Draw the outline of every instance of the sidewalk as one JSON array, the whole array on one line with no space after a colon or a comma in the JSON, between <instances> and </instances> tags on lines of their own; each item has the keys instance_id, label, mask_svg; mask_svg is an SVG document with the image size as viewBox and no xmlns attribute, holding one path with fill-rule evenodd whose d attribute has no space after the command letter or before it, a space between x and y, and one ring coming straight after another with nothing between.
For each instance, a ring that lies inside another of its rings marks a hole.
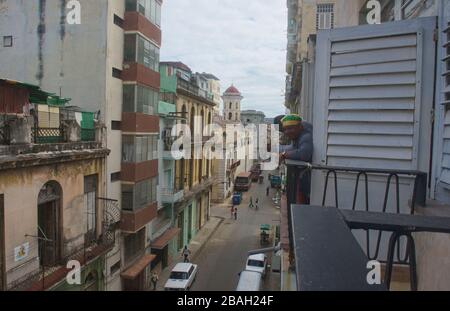
<instances>
[{"instance_id":1,"label":"sidewalk","mask_svg":"<svg viewBox=\"0 0 450 311\"><path fill-rule=\"evenodd\" d=\"M196 257L201 251L205 245L224 220L221 216L211 216L209 221L205 225L196 235L191 241L188 247L191 252L190 258L191 262L195 261ZM170 273L177 263L182 262L181 251L179 255L170 265L159 275L159 279L157 287L158 291L164 291L164 286L169 277Z\"/></svg>"}]
</instances>

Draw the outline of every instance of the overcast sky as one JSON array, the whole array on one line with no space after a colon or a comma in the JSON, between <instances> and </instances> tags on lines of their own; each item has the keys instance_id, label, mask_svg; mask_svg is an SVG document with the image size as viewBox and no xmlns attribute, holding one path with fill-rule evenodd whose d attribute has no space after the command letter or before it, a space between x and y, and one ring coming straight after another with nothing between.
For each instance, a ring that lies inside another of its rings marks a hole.
<instances>
[{"instance_id":1,"label":"overcast sky","mask_svg":"<svg viewBox=\"0 0 450 311\"><path fill-rule=\"evenodd\" d=\"M161 61L181 61L187 65L195 72L208 72L217 76L221 81L222 92L233 83L243 93L244 99L242 109L254 109L264 111L267 117L272 117L283 113L285 74L287 10L285 0L169 0L163 2L162 25L163 40L161 52Z\"/></svg>"}]
</instances>

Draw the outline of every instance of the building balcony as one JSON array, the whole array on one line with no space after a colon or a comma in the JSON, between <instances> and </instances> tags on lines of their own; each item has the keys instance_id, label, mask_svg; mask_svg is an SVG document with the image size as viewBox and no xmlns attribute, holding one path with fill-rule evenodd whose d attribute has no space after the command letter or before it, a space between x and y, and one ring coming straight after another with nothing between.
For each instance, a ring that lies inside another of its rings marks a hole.
<instances>
[{"instance_id":1,"label":"building balcony","mask_svg":"<svg viewBox=\"0 0 450 311\"><path fill-rule=\"evenodd\" d=\"M85 234L84 243L70 250L66 250L64 255L58 260L57 264L50 266L46 266L42 265L38 268L8 285L8 290L13 291L39 291L48 290L56 286L65 280L67 275L70 271L67 267L67 262L76 260L80 263L82 267L87 265L109 252L114 247L116 232L119 226L120 220L120 209L117 200L102 198L97 198L99 210L103 211L102 227L101 234L94 237L90 234Z\"/></svg>"},{"instance_id":2,"label":"building balcony","mask_svg":"<svg viewBox=\"0 0 450 311\"><path fill-rule=\"evenodd\" d=\"M286 198L281 201L281 245L284 250L292 255L291 269L297 274L297 290L389 290L393 288L401 290L410 289L414 291L419 288L419 281L431 276L423 275L432 270L426 269L418 270L416 260L427 247L417 245L423 236L430 233L450 233L450 217L423 216L416 214L417 207L426 205L427 187L427 174L419 171L325 166L292 161L286 161ZM375 260L381 263L382 283L377 285L367 285L367 262ZM311 201L315 203L309 205L304 192L308 185L308 176L312 176L314 189L311 195ZM325 269L331 273L322 273Z\"/></svg>"},{"instance_id":3,"label":"building balcony","mask_svg":"<svg viewBox=\"0 0 450 311\"><path fill-rule=\"evenodd\" d=\"M167 109L169 109L166 114L173 113L177 112L176 111L176 107L174 106L176 103L176 94L171 92L160 92L160 103L164 105L164 106L168 104Z\"/></svg>"},{"instance_id":4,"label":"building balcony","mask_svg":"<svg viewBox=\"0 0 450 311\"><path fill-rule=\"evenodd\" d=\"M206 104L213 106L217 105L214 101L214 96L206 91L199 88L195 83L191 81L187 81L179 77L178 76L177 85L177 90L181 93L185 95L193 97L198 100L201 101Z\"/></svg>"},{"instance_id":5,"label":"building balcony","mask_svg":"<svg viewBox=\"0 0 450 311\"><path fill-rule=\"evenodd\" d=\"M168 203L170 204L178 202L183 199L184 194L184 190L180 190L172 188L160 188L160 192L161 198L162 203Z\"/></svg>"},{"instance_id":6,"label":"building balcony","mask_svg":"<svg viewBox=\"0 0 450 311\"><path fill-rule=\"evenodd\" d=\"M152 240L154 240L158 238L163 235L166 231L170 229L172 225L172 222L170 218L162 218L157 220L156 219L156 224L154 224L152 230L153 228Z\"/></svg>"},{"instance_id":7,"label":"building balcony","mask_svg":"<svg viewBox=\"0 0 450 311\"><path fill-rule=\"evenodd\" d=\"M212 177L203 177L201 182L193 185L193 186L188 189L184 191L184 195L181 201L180 202L188 201L193 197L200 193L208 190L217 182L216 178Z\"/></svg>"},{"instance_id":8,"label":"building balcony","mask_svg":"<svg viewBox=\"0 0 450 311\"><path fill-rule=\"evenodd\" d=\"M31 116L21 116L3 115L2 122L0 122L0 145L22 145L55 144L86 142L95 142L100 141L100 128L97 128L91 118L92 123L87 127L75 120L75 116L71 117L69 111L61 108L59 113L54 113L49 116L55 120L50 124L46 123L46 127L42 126L45 122L41 122L39 117L35 119ZM43 112L40 117L44 117Z\"/></svg>"}]
</instances>

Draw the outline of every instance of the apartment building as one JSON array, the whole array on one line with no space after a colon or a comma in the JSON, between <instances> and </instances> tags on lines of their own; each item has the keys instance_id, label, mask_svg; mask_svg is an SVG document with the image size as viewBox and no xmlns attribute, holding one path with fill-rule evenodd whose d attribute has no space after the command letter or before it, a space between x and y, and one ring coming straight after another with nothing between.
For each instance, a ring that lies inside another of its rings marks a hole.
<instances>
[{"instance_id":1,"label":"apartment building","mask_svg":"<svg viewBox=\"0 0 450 311\"><path fill-rule=\"evenodd\" d=\"M4 39L0 51L0 60L2 75L7 78L36 84L52 93L69 98L83 109L96 112L99 119L105 127L104 146L111 151L105 162L105 198L119 201L122 210L121 235L116 237L117 245L108 256L105 271L109 290L145 288L150 264L154 257L150 255L151 223L157 216L157 204L158 166L157 153L159 129L158 107L159 103L159 51L161 44L161 0L111 0L99 1L79 0L78 22L69 22L67 14L74 8L65 8L66 2L57 0L19 1L7 0L0 3L0 36Z\"/></svg>"},{"instance_id":2,"label":"apartment building","mask_svg":"<svg viewBox=\"0 0 450 311\"><path fill-rule=\"evenodd\" d=\"M308 55L308 42L319 30L323 30L356 25L360 24L360 20L363 13L360 11L366 1L364 0L287 0L288 11L287 42L286 77L286 86L285 105L287 109L293 113L298 113L304 115L309 115L303 106L303 102L301 98L302 88L304 87L303 78L304 67L308 65L311 55Z\"/></svg>"},{"instance_id":3,"label":"apartment building","mask_svg":"<svg viewBox=\"0 0 450 311\"><path fill-rule=\"evenodd\" d=\"M108 285L104 273L107 261L106 254L114 249L120 217L118 201L106 198L106 159L110 151L103 145L104 129L101 123L94 119L94 114L69 105L69 100L41 90L38 86L9 80L0 80L0 138L0 290L106 290ZM66 264L72 260L81 264L80 284L67 284L66 276L69 271Z\"/></svg>"},{"instance_id":4,"label":"apartment building","mask_svg":"<svg viewBox=\"0 0 450 311\"><path fill-rule=\"evenodd\" d=\"M211 168L211 160L203 157L194 157L195 147L203 147L210 137L203 135L204 126L212 123L214 111L216 105L212 94L206 91L209 87L198 85L199 80L204 82L208 79L201 79L186 65L180 62L161 62L162 81L170 80L176 87L176 124L184 124L188 126L192 135L191 150L191 156L188 160L183 158L175 160L175 169L174 188L183 190L183 197L175 205L175 224L179 228L178 245L179 249L188 244L209 218L210 213L211 191L214 181ZM195 134L203 136L194 141Z\"/></svg>"}]
</instances>

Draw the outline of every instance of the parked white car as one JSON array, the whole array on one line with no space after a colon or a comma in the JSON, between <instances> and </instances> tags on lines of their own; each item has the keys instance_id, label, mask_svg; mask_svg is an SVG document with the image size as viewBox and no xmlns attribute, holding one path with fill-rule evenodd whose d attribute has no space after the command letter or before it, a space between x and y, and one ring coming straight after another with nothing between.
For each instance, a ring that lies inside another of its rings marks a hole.
<instances>
[{"instance_id":1,"label":"parked white car","mask_svg":"<svg viewBox=\"0 0 450 311\"><path fill-rule=\"evenodd\" d=\"M262 276L265 276L267 268L267 256L263 254L256 254L248 257L245 270L248 271L253 271L261 273Z\"/></svg>"},{"instance_id":2,"label":"parked white car","mask_svg":"<svg viewBox=\"0 0 450 311\"><path fill-rule=\"evenodd\" d=\"M198 271L198 266L194 264L190 263L178 263L173 269L168 280L165 285L165 291L189 291L192 285L196 278Z\"/></svg>"},{"instance_id":3,"label":"parked white car","mask_svg":"<svg viewBox=\"0 0 450 311\"><path fill-rule=\"evenodd\" d=\"M260 272L252 271L242 271L239 275L239 281L237 286L236 291L245 291L249 292L256 291L261 291L262 285L262 275Z\"/></svg>"}]
</instances>

